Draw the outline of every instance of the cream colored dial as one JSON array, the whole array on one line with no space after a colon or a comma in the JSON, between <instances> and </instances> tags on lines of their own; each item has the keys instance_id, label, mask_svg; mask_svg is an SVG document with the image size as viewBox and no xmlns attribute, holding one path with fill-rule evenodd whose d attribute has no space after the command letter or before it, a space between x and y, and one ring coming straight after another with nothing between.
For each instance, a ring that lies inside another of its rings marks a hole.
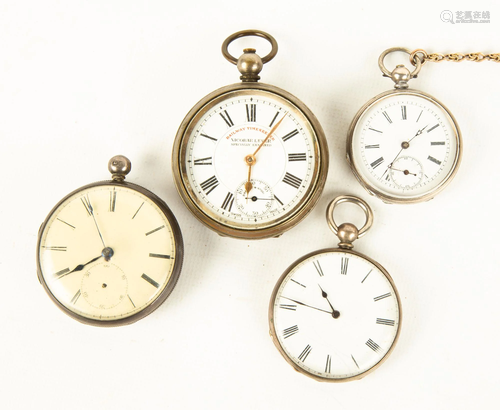
<instances>
[{"instance_id":1,"label":"cream colored dial","mask_svg":"<svg viewBox=\"0 0 500 410\"><path fill-rule=\"evenodd\" d=\"M89 185L71 194L60 202L50 214L41 229L38 248L39 278L55 302L67 313L79 320L93 324L104 322L111 324L129 323L147 314L159 305L172 289L177 279L179 269L173 269L182 262L182 253L178 255L178 244L174 236L178 228L176 222L166 213L163 202L145 190L132 184L110 182Z\"/></svg>"}]
</instances>

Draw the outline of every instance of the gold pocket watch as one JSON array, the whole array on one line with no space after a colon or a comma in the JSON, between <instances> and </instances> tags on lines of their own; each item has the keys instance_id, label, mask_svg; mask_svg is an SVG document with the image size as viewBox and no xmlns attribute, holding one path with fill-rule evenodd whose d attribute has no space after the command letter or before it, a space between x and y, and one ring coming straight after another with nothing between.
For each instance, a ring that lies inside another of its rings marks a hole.
<instances>
[{"instance_id":1,"label":"gold pocket watch","mask_svg":"<svg viewBox=\"0 0 500 410\"><path fill-rule=\"evenodd\" d=\"M401 327L402 313L399 295L391 276L381 265L370 258L352 250L352 242L365 234L372 224L373 214L367 203L356 197L340 196L331 202L327 210L327 222L341 241L338 248L325 249L307 254L292 264L279 279L274 289L269 305L269 327L274 343L287 362L297 371L319 381L340 382L360 379L381 365L393 350L398 339ZM344 223L339 226L335 223L333 214L336 206L344 201L358 205L365 211L366 223L359 231L352 223Z\"/></svg>"},{"instance_id":2,"label":"gold pocket watch","mask_svg":"<svg viewBox=\"0 0 500 410\"><path fill-rule=\"evenodd\" d=\"M180 274L183 260L183 241L179 226L174 216L164 201L143 187L123 181L131 169L131 162L124 156L114 156L107 165L112 175L112 180L93 183L79 188L62 199L51 211L40 228L37 246L37 268L39 280L55 304L71 317L83 323L98 326L115 326L133 323L157 309L169 295L175 286Z\"/></svg>"},{"instance_id":3,"label":"gold pocket watch","mask_svg":"<svg viewBox=\"0 0 500 410\"><path fill-rule=\"evenodd\" d=\"M411 72L403 65L399 65L391 72L384 66L384 59L389 53L402 51L411 54L407 48L392 48L383 52L379 59L379 66L384 76L392 78L396 88L378 95L366 103L358 112L352 122L348 132L347 147L347 157L354 174L362 185L372 194L389 203L407 204L430 200L451 182L458 169L462 153L462 141L459 127L450 111L440 102L428 94L408 88L408 81L417 77L423 63L420 58L413 55L416 68Z\"/></svg>"},{"instance_id":4,"label":"gold pocket watch","mask_svg":"<svg viewBox=\"0 0 500 410\"><path fill-rule=\"evenodd\" d=\"M326 179L328 168L328 149L323 130L313 113L299 100L291 94L272 85L258 83L260 70L277 54L277 42L273 37L263 31L247 30L233 34L223 42L222 51L225 58L236 65L241 74L242 82L220 88L205 97L194 106L184 119L177 133L173 148L172 163L176 187L185 204L198 220L221 235L244 239L259 239L278 236L301 221L318 201ZM247 48L238 60L229 54L228 47L231 42L243 36L258 36L270 41L273 50L261 59L254 49Z\"/></svg>"}]
</instances>

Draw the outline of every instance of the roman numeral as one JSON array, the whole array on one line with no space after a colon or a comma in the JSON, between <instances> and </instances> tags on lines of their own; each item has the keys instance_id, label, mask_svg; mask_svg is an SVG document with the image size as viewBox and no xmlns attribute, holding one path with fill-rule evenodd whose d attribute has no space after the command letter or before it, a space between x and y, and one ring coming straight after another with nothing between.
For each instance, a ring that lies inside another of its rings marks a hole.
<instances>
[{"instance_id":1,"label":"roman numeral","mask_svg":"<svg viewBox=\"0 0 500 410\"><path fill-rule=\"evenodd\" d=\"M160 286L159 283L158 283L147 275L146 274L142 274L141 277L143 279L147 282L151 284L153 286L157 288L161 287Z\"/></svg>"},{"instance_id":2,"label":"roman numeral","mask_svg":"<svg viewBox=\"0 0 500 410\"><path fill-rule=\"evenodd\" d=\"M427 159L436 164L439 165L441 164L441 161L437 160L437 159L431 156L427 156L429 157Z\"/></svg>"},{"instance_id":3,"label":"roman numeral","mask_svg":"<svg viewBox=\"0 0 500 410\"><path fill-rule=\"evenodd\" d=\"M372 271L373 269L368 272L368 273L361 282L362 283L366 280Z\"/></svg>"},{"instance_id":4,"label":"roman numeral","mask_svg":"<svg viewBox=\"0 0 500 410\"><path fill-rule=\"evenodd\" d=\"M293 279L290 279L291 281L305 288L306 288L306 286L299 282Z\"/></svg>"},{"instance_id":5,"label":"roman numeral","mask_svg":"<svg viewBox=\"0 0 500 410\"><path fill-rule=\"evenodd\" d=\"M427 133L431 132L433 130L439 126L439 124L434 125L432 128L431 128L427 130Z\"/></svg>"},{"instance_id":6,"label":"roman numeral","mask_svg":"<svg viewBox=\"0 0 500 410\"><path fill-rule=\"evenodd\" d=\"M445 145L445 141L435 141L437 142L433 142L429 143L432 145L430 146L436 146Z\"/></svg>"},{"instance_id":7,"label":"roman numeral","mask_svg":"<svg viewBox=\"0 0 500 410\"><path fill-rule=\"evenodd\" d=\"M284 182L297 189L299 188L302 182L302 180L295 176L287 172L284 177L283 182Z\"/></svg>"},{"instance_id":8,"label":"roman numeral","mask_svg":"<svg viewBox=\"0 0 500 410\"><path fill-rule=\"evenodd\" d=\"M327 355L325 369L325 373L331 373L331 356L329 355Z\"/></svg>"},{"instance_id":9,"label":"roman numeral","mask_svg":"<svg viewBox=\"0 0 500 410\"><path fill-rule=\"evenodd\" d=\"M417 119L416 122L418 122L422 114L423 110L422 110Z\"/></svg>"},{"instance_id":10,"label":"roman numeral","mask_svg":"<svg viewBox=\"0 0 500 410\"><path fill-rule=\"evenodd\" d=\"M149 257L160 258L167 259L171 259L171 256L170 255L158 254L153 253L149 253Z\"/></svg>"},{"instance_id":11,"label":"roman numeral","mask_svg":"<svg viewBox=\"0 0 500 410\"><path fill-rule=\"evenodd\" d=\"M67 251L67 247L65 246L44 246L42 247L46 250L57 251Z\"/></svg>"},{"instance_id":12,"label":"roman numeral","mask_svg":"<svg viewBox=\"0 0 500 410\"><path fill-rule=\"evenodd\" d=\"M208 157L204 158L196 159L193 161L194 165L212 165L212 157Z\"/></svg>"},{"instance_id":13,"label":"roman numeral","mask_svg":"<svg viewBox=\"0 0 500 410\"><path fill-rule=\"evenodd\" d=\"M220 115L224 120L229 127L230 127L234 126L234 122L233 124L232 120L226 110L224 110L223 114L221 111Z\"/></svg>"},{"instance_id":14,"label":"roman numeral","mask_svg":"<svg viewBox=\"0 0 500 410\"><path fill-rule=\"evenodd\" d=\"M341 260L341 274L346 276L348 268L349 258L345 257L346 258L342 257Z\"/></svg>"},{"instance_id":15,"label":"roman numeral","mask_svg":"<svg viewBox=\"0 0 500 410\"><path fill-rule=\"evenodd\" d=\"M322 268L319 262L320 261L313 261L313 264L317 271L320 277L323 277L324 275L323 270L322 272Z\"/></svg>"},{"instance_id":16,"label":"roman numeral","mask_svg":"<svg viewBox=\"0 0 500 410\"><path fill-rule=\"evenodd\" d=\"M384 158L382 157L379 158L370 164L373 169L374 169L380 165L380 164L384 162Z\"/></svg>"},{"instance_id":17,"label":"roman numeral","mask_svg":"<svg viewBox=\"0 0 500 410\"><path fill-rule=\"evenodd\" d=\"M273 118L270 124L269 125L270 129L272 127L275 121L279 114L279 111L278 111Z\"/></svg>"},{"instance_id":18,"label":"roman numeral","mask_svg":"<svg viewBox=\"0 0 500 410\"><path fill-rule=\"evenodd\" d=\"M217 139L207 135L203 133L200 133L201 136L208 139L215 141L217 141Z\"/></svg>"},{"instance_id":19,"label":"roman numeral","mask_svg":"<svg viewBox=\"0 0 500 410\"><path fill-rule=\"evenodd\" d=\"M81 200L83 205L85 209L89 215L90 216L92 216L93 210L92 206L88 197L82 197Z\"/></svg>"},{"instance_id":20,"label":"roman numeral","mask_svg":"<svg viewBox=\"0 0 500 410\"><path fill-rule=\"evenodd\" d=\"M147 236L156 232L164 228L165 228L164 224L163 226L161 226L152 230L152 231L147 232L145 235Z\"/></svg>"},{"instance_id":21,"label":"roman numeral","mask_svg":"<svg viewBox=\"0 0 500 410\"><path fill-rule=\"evenodd\" d=\"M211 193L219 184L219 183L216 177L214 176L212 176L212 177L201 183L200 186L206 193L207 195Z\"/></svg>"},{"instance_id":22,"label":"roman numeral","mask_svg":"<svg viewBox=\"0 0 500 410\"><path fill-rule=\"evenodd\" d=\"M379 133L384 133L382 131L371 128L368 129Z\"/></svg>"},{"instance_id":23,"label":"roman numeral","mask_svg":"<svg viewBox=\"0 0 500 410\"><path fill-rule=\"evenodd\" d=\"M231 212L234 200L234 195L231 193L229 191L222 205L222 209Z\"/></svg>"},{"instance_id":24,"label":"roman numeral","mask_svg":"<svg viewBox=\"0 0 500 410\"><path fill-rule=\"evenodd\" d=\"M275 201L276 199L283 207L283 203L275 194L274 196Z\"/></svg>"},{"instance_id":25,"label":"roman numeral","mask_svg":"<svg viewBox=\"0 0 500 410\"><path fill-rule=\"evenodd\" d=\"M247 121L250 122L255 122L256 120L256 104L246 104Z\"/></svg>"},{"instance_id":26,"label":"roman numeral","mask_svg":"<svg viewBox=\"0 0 500 410\"><path fill-rule=\"evenodd\" d=\"M359 370L359 364L358 366L357 362L353 356L352 354L351 357L353 361Z\"/></svg>"},{"instance_id":27,"label":"roman numeral","mask_svg":"<svg viewBox=\"0 0 500 410\"><path fill-rule=\"evenodd\" d=\"M72 225L65 221L58 218L56 218L56 219L65 224L73 229L76 229L76 227Z\"/></svg>"},{"instance_id":28,"label":"roman numeral","mask_svg":"<svg viewBox=\"0 0 500 410\"><path fill-rule=\"evenodd\" d=\"M73 304L77 304L76 303L78 300L81 294L81 290L79 289L76 293L71 300L72 305Z\"/></svg>"},{"instance_id":29,"label":"roman numeral","mask_svg":"<svg viewBox=\"0 0 500 410\"><path fill-rule=\"evenodd\" d=\"M288 161L306 161L306 153L290 153L292 154L288 154Z\"/></svg>"},{"instance_id":30,"label":"roman numeral","mask_svg":"<svg viewBox=\"0 0 500 410\"><path fill-rule=\"evenodd\" d=\"M116 196L117 194L115 190L114 189L111 193L110 191L110 201L109 212L115 212L116 202Z\"/></svg>"},{"instance_id":31,"label":"roman numeral","mask_svg":"<svg viewBox=\"0 0 500 410\"><path fill-rule=\"evenodd\" d=\"M380 148L380 145L379 144L375 144L373 145L365 145L365 149L376 149Z\"/></svg>"},{"instance_id":32,"label":"roman numeral","mask_svg":"<svg viewBox=\"0 0 500 410\"><path fill-rule=\"evenodd\" d=\"M298 134L298 130L296 129L287 134L282 138L285 142L293 137Z\"/></svg>"},{"instance_id":33,"label":"roman numeral","mask_svg":"<svg viewBox=\"0 0 500 410\"><path fill-rule=\"evenodd\" d=\"M407 115L406 106L401 106L402 121L403 120L407 120Z\"/></svg>"},{"instance_id":34,"label":"roman numeral","mask_svg":"<svg viewBox=\"0 0 500 410\"><path fill-rule=\"evenodd\" d=\"M283 309L288 310L296 311L297 307L297 305L287 304L280 304L279 307Z\"/></svg>"},{"instance_id":35,"label":"roman numeral","mask_svg":"<svg viewBox=\"0 0 500 410\"><path fill-rule=\"evenodd\" d=\"M372 340L370 338L365 344L371 349L375 352L379 352L380 348L380 346Z\"/></svg>"},{"instance_id":36,"label":"roman numeral","mask_svg":"<svg viewBox=\"0 0 500 410\"><path fill-rule=\"evenodd\" d=\"M127 296L134 308L136 307L135 303L133 302L130 296L131 295L127 295Z\"/></svg>"},{"instance_id":37,"label":"roman numeral","mask_svg":"<svg viewBox=\"0 0 500 410\"><path fill-rule=\"evenodd\" d=\"M383 114L385 118L386 118L388 122L392 124L392 120L391 119L385 110L384 112L383 110Z\"/></svg>"},{"instance_id":38,"label":"roman numeral","mask_svg":"<svg viewBox=\"0 0 500 410\"><path fill-rule=\"evenodd\" d=\"M303 362L306 360L309 354L312 350L312 347L309 345L308 344L297 358Z\"/></svg>"},{"instance_id":39,"label":"roman numeral","mask_svg":"<svg viewBox=\"0 0 500 410\"><path fill-rule=\"evenodd\" d=\"M391 296L391 293L390 292L376 297L374 299L375 302Z\"/></svg>"},{"instance_id":40,"label":"roman numeral","mask_svg":"<svg viewBox=\"0 0 500 410\"><path fill-rule=\"evenodd\" d=\"M132 218L133 220L141 209L144 204L144 201L139 207L133 216Z\"/></svg>"},{"instance_id":41,"label":"roman numeral","mask_svg":"<svg viewBox=\"0 0 500 410\"><path fill-rule=\"evenodd\" d=\"M394 320L378 318L376 320L377 325L378 324L392 326L396 325Z\"/></svg>"},{"instance_id":42,"label":"roman numeral","mask_svg":"<svg viewBox=\"0 0 500 410\"><path fill-rule=\"evenodd\" d=\"M66 268L62 270L58 272L57 272L52 275L54 279L59 279L61 278L70 272L70 269L68 268Z\"/></svg>"},{"instance_id":43,"label":"roman numeral","mask_svg":"<svg viewBox=\"0 0 500 410\"><path fill-rule=\"evenodd\" d=\"M299 330L297 325L295 325L288 328L283 331L283 336L285 339L294 335L297 333L298 333Z\"/></svg>"}]
</instances>

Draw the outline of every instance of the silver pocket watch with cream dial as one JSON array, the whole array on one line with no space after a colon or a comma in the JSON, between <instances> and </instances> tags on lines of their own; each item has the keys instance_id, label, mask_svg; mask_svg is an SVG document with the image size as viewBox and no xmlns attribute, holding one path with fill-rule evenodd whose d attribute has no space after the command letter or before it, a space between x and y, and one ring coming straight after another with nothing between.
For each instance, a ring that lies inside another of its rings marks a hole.
<instances>
[{"instance_id":1,"label":"silver pocket watch with cream dial","mask_svg":"<svg viewBox=\"0 0 500 410\"><path fill-rule=\"evenodd\" d=\"M40 228L37 247L37 267L39 280L54 303L69 316L83 323L98 326L115 326L133 323L157 309L173 290L180 275L183 259L183 242L180 229L174 216L164 201L143 187L123 181L131 169L131 163L125 156L114 156L107 165L112 175L112 180L93 183L80 188L66 196L53 208Z\"/></svg>"},{"instance_id":2,"label":"silver pocket watch with cream dial","mask_svg":"<svg viewBox=\"0 0 500 410\"><path fill-rule=\"evenodd\" d=\"M183 201L196 218L211 229L222 235L243 239L260 239L278 236L298 223L310 212L318 200L326 179L328 168L328 148L322 128L314 115L302 102L289 93L275 86L259 83L259 74L264 64L270 61L277 53L277 41L269 34L256 30L246 30L234 34L227 38L222 47L224 57L239 68L242 82L224 87L213 92L197 103L184 119L177 133L172 154L173 173L177 189ZM229 54L228 47L231 42L244 36L258 36L270 41L272 51L261 59L254 49L244 49L244 54L238 59Z\"/></svg>"},{"instance_id":3,"label":"silver pocket watch with cream dial","mask_svg":"<svg viewBox=\"0 0 500 410\"><path fill-rule=\"evenodd\" d=\"M459 167L462 151L461 133L455 119L449 110L438 100L426 93L408 88L408 81L417 76L423 64L419 57L415 58L416 67L412 73L404 65L399 65L391 72L384 66L384 59L389 53L401 51L410 54L406 48L392 48L383 52L379 59L379 66L385 76L390 77L395 83L395 89L381 94L368 101L358 112L353 120L349 129L347 143L347 158L356 177L369 192L386 202L404 204L421 202L431 199L451 182Z\"/></svg>"}]
</instances>

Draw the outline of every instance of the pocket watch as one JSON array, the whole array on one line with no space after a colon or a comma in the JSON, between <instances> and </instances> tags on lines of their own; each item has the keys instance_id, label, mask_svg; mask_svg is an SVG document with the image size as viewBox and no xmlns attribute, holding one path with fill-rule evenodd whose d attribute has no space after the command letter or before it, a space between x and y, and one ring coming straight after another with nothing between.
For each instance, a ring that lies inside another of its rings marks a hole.
<instances>
[{"instance_id":1,"label":"pocket watch","mask_svg":"<svg viewBox=\"0 0 500 410\"><path fill-rule=\"evenodd\" d=\"M418 76L422 63L419 58L414 58L416 68L411 72L403 65L399 65L391 72L384 66L384 58L390 53L400 51L410 54L407 48L392 48L383 52L379 59L379 66L384 76L392 78L396 88L378 95L366 103L358 112L352 122L348 132L347 147L347 158L356 177L369 192L388 203L415 203L432 199L435 195L448 185L457 172L461 160L462 146L461 134L455 119L448 109L438 100L426 93L408 88L408 81Z\"/></svg>"},{"instance_id":2,"label":"pocket watch","mask_svg":"<svg viewBox=\"0 0 500 410\"><path fill-rule=\"evenodd\" d=\"M258 83L260 70L277 54L277 42L273 37L263 31L247 30L235 33L225 40L222 46L223 56L240 70L242 82L220 88L205 97L194 106L181 123L173 146L172 163L176 187L185 204L198 220L221 235L244 239L259 239L278 236L301 221L315 205L324 186L328 169L328 149L323 130L313 113L299 100L291 94L272 85ZM243 36L258 36L270 41L273 50L261 59L255 49L245 48L243 54L238 60L229 53L228 47L231 42Z\"/></svg>"},{"instance_id":3,"label":"pocket watch","mask_svg":"<svg viewBox=\"0 0 500 410\"><path fill-rule=\"evenodd\" d=\"M180 229L174 216L166 204L157 196L143 187L123 181L131 169L131 162L124 156L115 156L109 161L108 168L112 175L112 180L93 183L79 188L62 199L51 211L40 228L37 246L37 268L39 280L54 303L71 317L83 323L98 326L115 326L133 323L156 310L172 291L180 275L183 259L183 242Z\"/></svg>"},{"instance_id":4,"label":"pocket watch","mask_svg":"<svg viewBox=\"0 0 500 410\"><path fill-rule=\"evenodd\" d=\"M402 317L401 304L398 292L390 275L381 265L370 258L353 250L352 242L365 234L372 224L373 214L367 203L353 196L339 196L331 202L327 210L327 222L341 241L338 248L325 249L310 253L300 258L287 269L277 282L270 301L269 312L270 333L277 348L288 363L297 371L319 381L340 382L360 379L381 365L392 352L399 337ZM336 224L333 215L335 207L344 201L358 205L365 211L366 222L360 230L350 223Z\"/></svg>"}]
</instances>

